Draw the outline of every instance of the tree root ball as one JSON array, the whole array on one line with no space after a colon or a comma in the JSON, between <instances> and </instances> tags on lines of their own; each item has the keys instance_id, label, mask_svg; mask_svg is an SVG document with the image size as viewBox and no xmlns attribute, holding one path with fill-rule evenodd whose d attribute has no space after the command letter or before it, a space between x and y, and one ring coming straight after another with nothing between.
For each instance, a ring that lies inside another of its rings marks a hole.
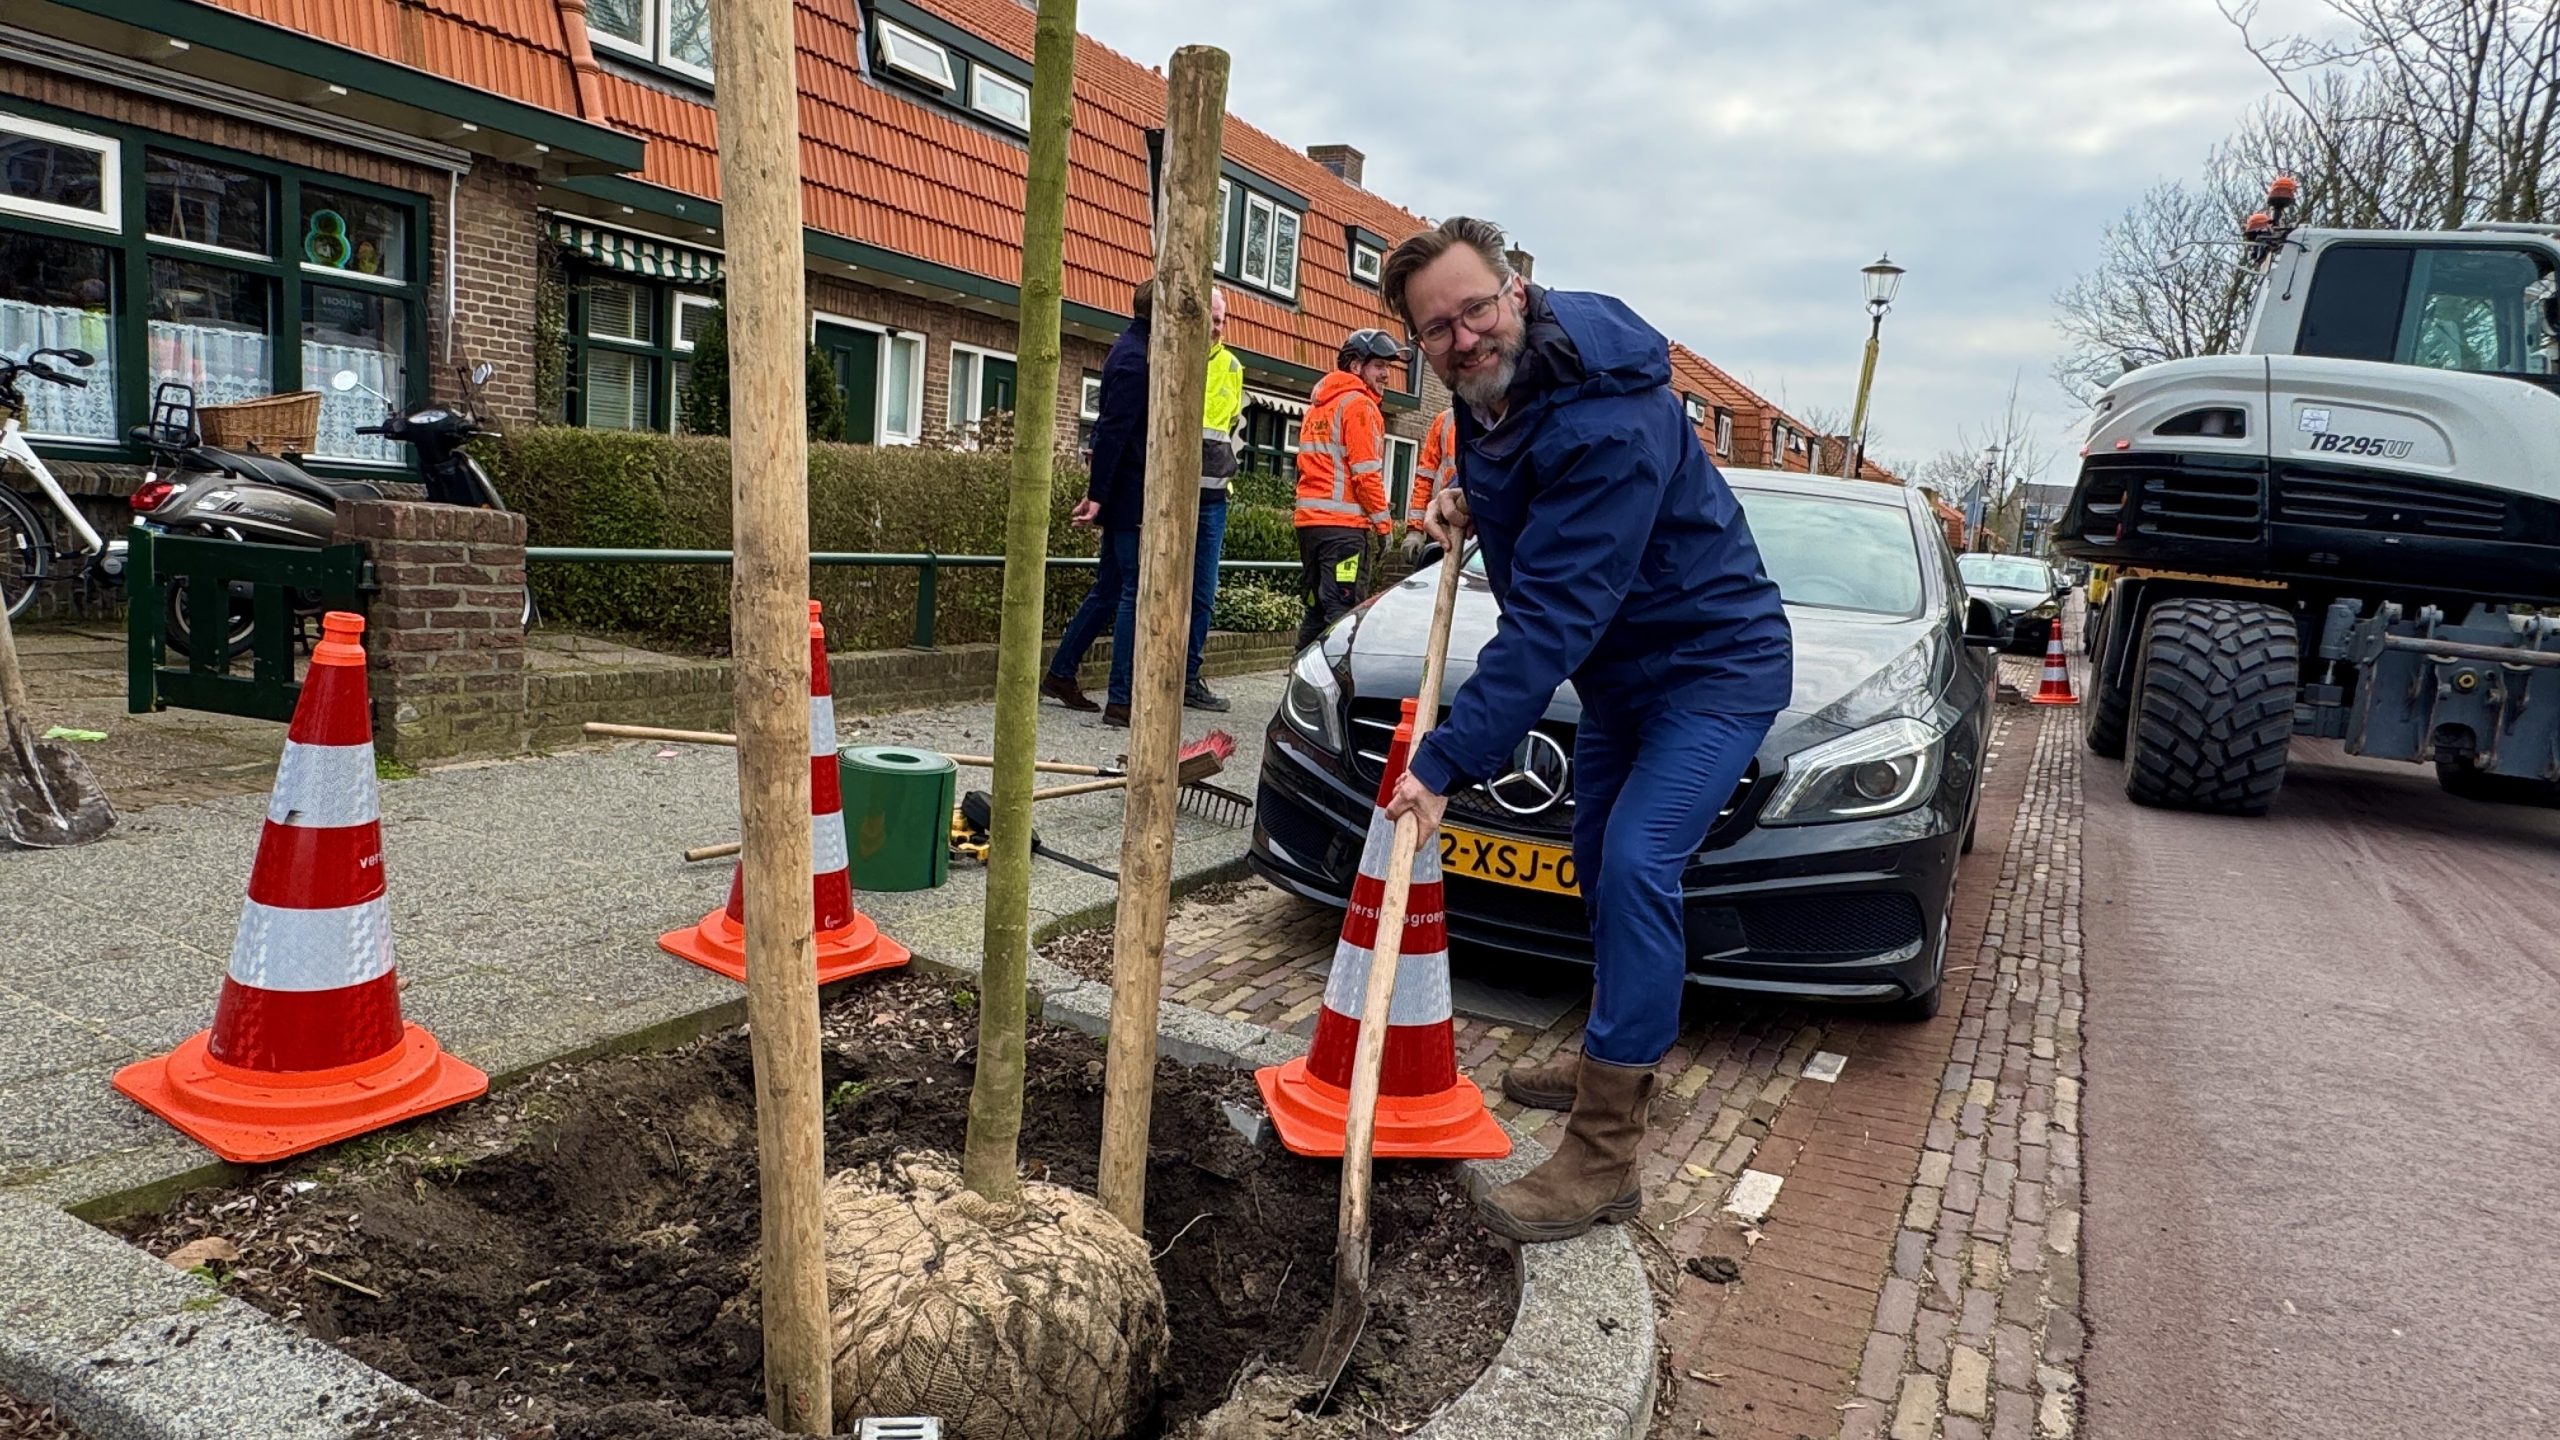
<instances>
[{"instance_id":1,"label":"tree root ball","mask_svg":"<svg viewBox=\"0 0 2560 1440\"><path fill-rule=\"evenodd\" d=\"M927 1154L834 1176L825 1187L826 1272L835 1354L833 1386L836 1426L849 1433L863 1417L938 1416L947 1440L1116 1440L1150 1413L1169 1347L1166 1302L1147 1246L1089 1195L1056 1185L1026 1181L1017 1204L994 1205L964 1188L952 1161Z\"/></svg>"}]
</instances>

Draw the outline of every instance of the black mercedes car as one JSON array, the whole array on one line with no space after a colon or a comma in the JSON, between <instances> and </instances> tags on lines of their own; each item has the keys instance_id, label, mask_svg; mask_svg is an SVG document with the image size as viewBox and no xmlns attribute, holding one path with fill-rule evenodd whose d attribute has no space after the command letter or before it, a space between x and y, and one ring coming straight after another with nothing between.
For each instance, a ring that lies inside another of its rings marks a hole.
<instances>
[{"instance_id":1,"label":"black mercedes car","mask_svg":"<svg viewBox=\"0 0 2560 1440\"><path fill-rule=\"evenodd\" d=\"M1925 498L1901 487L1767 472L1727 471L1795 630L1795 693L1683 877L1691 979L1733 989L1890 1005L1912 1019L1936 1012L1957 855L1970 844L1993 689L1996 622L1987 607L1971 601ZM1437 573L1433 566L1375 597L1302 652L1267 736L1251 855L1257 873L1291 891L1339 906L1346 905L1400 702L1416 693ZM1463 946L1588 961L1591 941L1570 852L1572 749L1578 703L1568 685L1514 755L1510 773L1452 796L1440 839L1450 933ZM1453 695L1496 626L1496 603L1471 557L1450 645L1448 688Z\"/></svg>"},{"instance_id":2,"label":"black mercedes car","mask_svg":"<svg viewBox=\"0 0 2560 1440\"><path fill-rule=\"evenodd\" d=\"M1991 605L1998 632L2007 648L2024 653L2043 653L2060 615L2061 602L2069 587L2052 565L2038 558L1970 551L1956 558L1968 594Z\"/></svg>"}]
</instances>

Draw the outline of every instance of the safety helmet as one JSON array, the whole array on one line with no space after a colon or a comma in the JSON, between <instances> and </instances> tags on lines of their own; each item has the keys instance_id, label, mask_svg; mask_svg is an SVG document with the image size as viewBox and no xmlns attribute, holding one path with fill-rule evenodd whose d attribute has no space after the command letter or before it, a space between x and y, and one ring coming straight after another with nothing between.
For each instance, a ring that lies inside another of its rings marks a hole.
<instances>
[{"instance_id":1,"label":"safety helmet","mask_svg":"<svg viewBox=\"0 0 2560 1440\"><path fill-rule=\"evenodd\" d=\"M1347 370L1364 361L1373 359L1396 360L1403 356L1403 347L1385 329L1367 328L1355 332L1346 338L1337 355L1337 367Z\"/></svg>"}]
</instances>

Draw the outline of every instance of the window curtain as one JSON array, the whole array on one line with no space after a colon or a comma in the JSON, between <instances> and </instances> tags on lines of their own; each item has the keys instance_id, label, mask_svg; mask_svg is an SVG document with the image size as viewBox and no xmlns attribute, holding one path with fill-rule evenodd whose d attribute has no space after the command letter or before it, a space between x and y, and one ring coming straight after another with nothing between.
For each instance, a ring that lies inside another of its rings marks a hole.
<instances>
[{"instance_id":1,"label":"window curtain","mask_svg":"<svg viewBox=\"0 0 2560 1440\"><path fill-rule=\"evenodd\" d=\"M111 316L72 306L49 306L0 297L0 353L19 359L38 347L85 349L97 357L95 364L75 374L89 382L86 389L27 379L20 386L28 411L19 419L23 429L35 436L107 441L116 440L116 399Z\"/></svg>"}]
</instances>

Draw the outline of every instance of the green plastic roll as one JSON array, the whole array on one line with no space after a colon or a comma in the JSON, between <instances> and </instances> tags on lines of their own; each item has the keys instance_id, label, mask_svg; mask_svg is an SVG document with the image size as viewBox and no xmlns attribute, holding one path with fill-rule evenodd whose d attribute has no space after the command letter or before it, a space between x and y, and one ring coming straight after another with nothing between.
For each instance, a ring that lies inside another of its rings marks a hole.
<instances>
[{"instance_id":1,"label":"green plastic roll","mask_svg":"<svg viewBox=\"0 0 2560 1440\"><path fill-rule=\"evenodd\" d=\"M947 880L950 832L956 801L956 766L938 751L900 746L847 747L839 752L839 771L851 883L857 892L903 892L936 888Z\"/></svg>"}]
</instances>

